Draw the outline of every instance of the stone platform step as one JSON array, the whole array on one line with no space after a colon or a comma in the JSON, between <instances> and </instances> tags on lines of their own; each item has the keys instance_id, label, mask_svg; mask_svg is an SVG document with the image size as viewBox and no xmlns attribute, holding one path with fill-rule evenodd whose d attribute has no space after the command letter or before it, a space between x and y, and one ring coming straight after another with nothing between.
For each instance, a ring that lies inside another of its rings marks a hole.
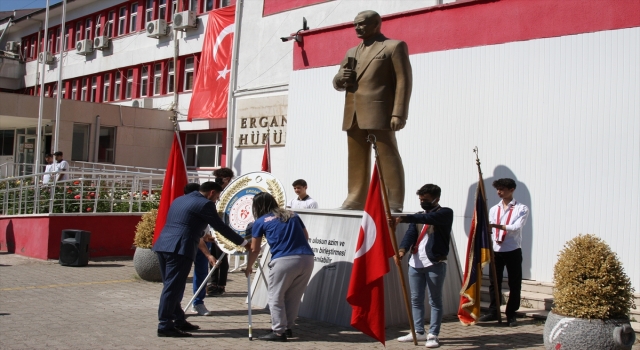
<instances>
[{"instance_id":1,"label":"stone platform step","mask_svg":"<svg viewBox=\"0 0 640 350\"><path fill-rule=\"evenodd\" d=\"M534 309L551 310L553 303L553 299L552 295L522 290L521 293L521 301L520 303L521 307L526 307L530 309ZM489 302L490 300L489 286L482 285L481 290L481 301ZM503 287L503 293L506 299L509 295L508 288L504 289Z\"/></svg>"},{"instance_id":2,"label":"stone platform step","mask_svg":"<svg viewBox=\"0 0 640 350\"><path fill-rule=\"evenodd\" d=\"M532 280L523 280L521 285L522 287L522 291L526 291L531 292L552 295L553 291L553 285L552 283L536 281ZM490 282L489 276L483 276L483 280L482 285L485 286L489 286ZM503 278L502 289L504 290L508 290L508 278Z\"/></svg>"}]
</instances>

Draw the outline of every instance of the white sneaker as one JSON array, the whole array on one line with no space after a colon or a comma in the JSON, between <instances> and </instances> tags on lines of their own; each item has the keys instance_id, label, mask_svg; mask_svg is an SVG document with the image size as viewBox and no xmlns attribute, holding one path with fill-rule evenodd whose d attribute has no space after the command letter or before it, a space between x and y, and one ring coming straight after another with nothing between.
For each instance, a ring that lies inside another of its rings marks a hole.
<instances>
[{"instance_id":1,"label":"white sneaker","mask_svg":"<svg viewBox=\"0 0 640 350\"><path fill-rule=\"evenodd\" d=\"M438 336L432 335L434 334L429 334L426 339L427 340L425 346L427 348L436 348L440 346Z\"/></svg>"},{"instance_id":2,"label":"white sneaker","mask_svg":"<svg viewBox=\"0 0 640 350\"><path fill-rule=\"evenodd\" d=\"M208 310L204 304L196 304L198 305L193 305L192 310L194 312L201 316L212 316L213 314L213 312Z\"/></svg>"},{"instance_id":3,"label":"white sneaker","mask_svg":"<svg viewBox=\"0 0 640 350\"><path fill-rule=\"evenodd\" d=\"M407 335L397 338L397 341L402 342L413 342L413 338L411 333L407 334ZM427 339L426 334L426 333L421 334L417 333L416 334L417 341L423 341Z\"/></svg>"}]
</instances>

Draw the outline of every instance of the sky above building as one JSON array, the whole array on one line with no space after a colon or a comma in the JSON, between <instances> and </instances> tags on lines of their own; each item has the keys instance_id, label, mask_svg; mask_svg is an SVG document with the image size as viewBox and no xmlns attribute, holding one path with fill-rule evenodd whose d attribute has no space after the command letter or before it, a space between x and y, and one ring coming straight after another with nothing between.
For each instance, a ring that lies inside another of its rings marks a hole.
<instances>
[{"instance_id":1,"label":"sky above building","mask_svg":"<svg viewBox=\"0 0 640 350\"><path fill-rule=\"evenodd\" d=\"M46 7L46 0L0 0L0 11L9 11L25 9L36 8L42 8ZM60 2L63 0L49 0L49 4L52 5Z\"/></svg>"}]
</instances>

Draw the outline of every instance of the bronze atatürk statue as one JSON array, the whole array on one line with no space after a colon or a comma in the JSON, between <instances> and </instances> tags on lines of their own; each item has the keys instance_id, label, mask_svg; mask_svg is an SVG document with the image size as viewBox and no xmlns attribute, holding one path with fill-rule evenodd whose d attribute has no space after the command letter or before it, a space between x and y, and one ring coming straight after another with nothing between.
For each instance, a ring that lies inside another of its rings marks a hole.
<instances>
[{"instance_id":1,"label":"bronze atat\u00fcrk statue","mask_svg":"<svg viewBox=\"0 0 640 350\"><path fill-rule=\"evenodd\" d=\"M367 135L372 134L376 136L381 166L387 187L390 209L395 212L402 211L405 191L404 180L404 171L395 136L395 132L404 128L408 115L408 109L412 86L412 73L406 42L388 39L380 32L382 20L379 14L373 11L362 11L354 19L356 35L363 40L359 45L348 50L333 81L334 89L346 92L343 125L348 137L348 195L341 208L363 210L371 175L371 147L367 141Z\"/></svg>"}]
</instances>

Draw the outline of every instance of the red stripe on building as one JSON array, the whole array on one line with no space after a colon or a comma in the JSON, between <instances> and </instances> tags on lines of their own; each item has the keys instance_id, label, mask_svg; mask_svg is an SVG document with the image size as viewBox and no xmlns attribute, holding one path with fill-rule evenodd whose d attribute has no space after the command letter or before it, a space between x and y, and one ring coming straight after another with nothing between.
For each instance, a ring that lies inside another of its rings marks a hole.
<instances>
[{"instance_id":1,"label":"red stripe on building","mask_svg":"<svg viewBox=\"0 0 640 350\"><path fill-rule=\"evenodd\" d=\"M331 1L334 0L263 0L263 17L273 14L287 11L320 3Z\"/></svg>"},{"instance_id":2,"label":"red stripe on building","mask_svg":"<svg viewBox=\"0 0 640 350\"><path fill-rule=\"evenodd\" d=\"M415 54L505 43L601 31L636 27L640 27L640 0L585 1L581 0L475 0L466 2L449 4L383 16L382 33L390 38L406 41L411 55ZM354 31L352 23L338 25L303 32L303 43L294 45L294 70L298 70L339 64L348 49L359 43Z\"/></svg>"}]
</instances>

